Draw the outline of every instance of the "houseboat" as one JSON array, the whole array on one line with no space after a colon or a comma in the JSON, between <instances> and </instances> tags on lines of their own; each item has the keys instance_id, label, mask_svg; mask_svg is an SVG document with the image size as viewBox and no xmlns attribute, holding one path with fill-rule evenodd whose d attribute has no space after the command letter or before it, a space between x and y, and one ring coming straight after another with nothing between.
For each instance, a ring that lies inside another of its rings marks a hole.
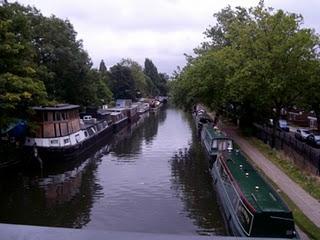
<instances>
[{"instance_id":1,"label":"houseboat","mask_svg":"<svg viewBox=\"0 0 320 240\"><path fill-rule=\"evenodd\" d=\"M247 160L239 150L233 149L219 152L217 159L213 164L211 171L213 182L217 190L224 212L225 218L232 233L237 236L248 237L270 237L291 239L298 238L295 228L293 216L291 212L275 190L263 179Z\"/></svg>"},{"instance_id":2,"label":"houseboat","mask_svg":"<svg viewBox=\"0 0 320 240\"><path fill-rule=\"evenodd\" d=\"M89 150L96 147L112 134L111 114L104 112L99 119L94 118L90 115L87 115L80 119L79 114L79 105L59 104L58 105L46 107L34 107L35 115L33 121L36 129L26 138L25 144L25 150L41 163L55 163L61 161L65 161L77 159L79 156L84 157Z\"/></svg>"},{"instance_id":3,"label":"houseboat","mask_svg":"<svg viewBox=\"0 0 320 240\"><path fill-rule=\"evenodd\" d=\"M111 116L113 124L113 131L114 133L119 131L123 128L128 125L129 121L129 120L124 110L119 109L115 109L111 108L113 109L109 109Z\"/></svg>"},{"instance_id":4,"label":"houseboat","mask_svg":"<svg viewBox=\"0 0 320 240\"><path fill-rule=\"evenodd\" d=\"M129 121L129 122L133 122L138 120L139 116L138 111L138 104L136 103L132 103L132 100L130 99L117 99L116 102L116 108L120 109L124 109Z\"/></svg>"}]
</instances>

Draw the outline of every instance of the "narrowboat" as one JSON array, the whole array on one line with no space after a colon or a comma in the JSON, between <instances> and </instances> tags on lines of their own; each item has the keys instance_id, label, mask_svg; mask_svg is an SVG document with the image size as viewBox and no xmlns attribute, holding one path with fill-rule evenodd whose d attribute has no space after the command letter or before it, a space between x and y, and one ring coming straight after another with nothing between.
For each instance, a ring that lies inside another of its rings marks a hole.
<instances>
[{"instance_id":1,"label":"narrowboat","mask_svg":"<svg viewBox=\"0 0 320 240\"><path fill-rule=\"evenodd\" d=\"M126 114L123 110L114 108L113 109L109 109L111 116L113 124L113 131L114 133L119 131L123 128L128 125L129 120Z\"/></svg>"},{"instance_id":2,"label":"narrowboat","mask_svg":"<svg viewBox=\"0 0 320 240\"><path fill-rule=\"evenodd\" d=\"M150 112L155 113L157 113L160 109L163 104L159 101L157 100L152 100L150 104Z\"/></svg>"},{"instance_id":3,"label":"narrowboat","mask_svg":"<svg viewBox=\"0 0 320 240\"><path fill-rule=\"evenodd\" d=\"M224 212L225 218L232 233L237 236L252 237L298 238L295 228L293 216L291 212L275 190L269 185L247 160L243 154L237 149L228 149L218 153L217 159L213 164L211 171L213 182L217 190Z\"/></svg>"},{"instance_id":4,"label":"narrowboat","mask_svg":"<svg viewBox=\"0 0 320 240\"><path fill-rule=\"evenodd\" d=\"M198 110L194 112L193 111L193 116L196 126L198 138L199 137L201 136L202 129L205 124L213 125L213 121L212 120L204 110Z\"/></svg>"},{"instance_id":5,"label":"narrowboat","mask_svg":"<svg viewBox=\"0 0 320 240\"><path fill-rule=\"evenodd\" d=\"M139 117L138 110L138 104L134 103L133 104L131 99L117 99L116 102L116 109L122 109L124 110L126 115L127 115L128 119L129 122L133 122L137 121Z\"/></svg>"},{"instance_id":6,"label":"narrowboat","mask_svg":"<svg viewBox=\"0 0 320 240\"><path fill-rule=\"evenodd\" d=\"M100 119L94 118L90 115L87 115L81 120L79 116L79 105L59 104L54 106L34 107L35 115L33 120L35 128L26 138L24 146L26 152L34 159L38 160L41 164L45 163L49 164L64 161L74 160L81 156L86 156L90 149L95 147L107 138L111 136L112 132L111 114L106 112L102 112Z\"/></svg>"},{"instance_id":7,"label":"narrowboat","mask_svg":"<svg viewBox=\"0 0 320 240\"><path fill-rule=\"evenodd\" d=\"M216 127L214 127L210 124L205 124L202 126L201 137L201 141L204 147L209 158L210 168L212 167L212 164L216 159L219 152L227 150L232 150L233 148L233 143L232 139L228 138L225 134Z\"/></svg>"}]
</instances>

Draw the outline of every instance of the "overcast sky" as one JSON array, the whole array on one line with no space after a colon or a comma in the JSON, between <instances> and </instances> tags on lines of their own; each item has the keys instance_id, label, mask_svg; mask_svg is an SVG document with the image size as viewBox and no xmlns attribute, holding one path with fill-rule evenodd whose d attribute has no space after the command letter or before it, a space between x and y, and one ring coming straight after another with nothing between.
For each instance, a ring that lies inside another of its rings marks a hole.
<instances>
[{"instance_id":1,"label":"overcast sky","mask_svg":"<svg viewBox=\"0 0 320 240\"><path fill-rule=\"evenodd\" d=\"M183 53L192 54L192 50L204 40L203 32L209 24L214 25L215 21L212 15L228 5L248 7L257 5L259 0L159 0L155 1L149 0L37 0L17 0L24 5L28 4L40 9L44 15L49 16L53 14L62 19L69 19L78 33L78 39L82 39L84 47L89 54L95 66L103 59L108 67L112 66L124 58L131 58L143 65L145 57L152 59L160 72L172 73L177 67L185 64ZM301 13L304 17L305 26L313 28L319 33L320 14L318 14L320 7L320 0L303 1L299 0L265 0L265 5L276 9L280 8L290 12Z\"/></svg>"}]
</instances>

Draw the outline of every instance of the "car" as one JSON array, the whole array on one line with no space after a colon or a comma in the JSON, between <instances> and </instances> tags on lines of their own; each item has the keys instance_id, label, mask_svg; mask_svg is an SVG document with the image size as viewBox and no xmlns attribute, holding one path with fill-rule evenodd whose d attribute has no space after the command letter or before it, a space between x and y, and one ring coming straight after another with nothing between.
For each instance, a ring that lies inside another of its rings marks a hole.
<instances>
[{"instance_id":1,"label":"car","mask_svg":"<svg viewBox=\"0 0 320 240\"><path fill-rule=\"evenodd\" d=\"M276 128L280 131L284 131L289 132L289 127L287 121L283 119L281 119L278 121L278 125L277 123ZM274 123L273 119L269 119L268 126L273 127L273 123Z\"/></svg>"},{"instance_id":2,"label":"car","mask_svg":"<svg viewBox=\"0 0 320 240\"><path fill-rule=\"evenodd\" d=\"M277 125L278 129L288 132L289 132L289 127L287 121L283 119L280 119L278 122L278 127Z\"/></svg>"},{"instance_id":3,"label":"car","mask_svg":"<svg viewBox=\"0 0 320 240\"><path fill-rule=\"evenodd\" d=\"M307 143L312 146L316 147L320 147L320 131L312 130L307 138Z\"/></svg>"},{"instance_id":4,"label":"car","mask_svg":"<svg viewBox=\"0 0 320 240\"><path fill-rule=\"evenodd\" d=\"M306 141L308 136L309 136L311 132L309 131L311 130L300 128L298 128L295 133L295 138L303 141Z\"/></svg>"}]
</instances>

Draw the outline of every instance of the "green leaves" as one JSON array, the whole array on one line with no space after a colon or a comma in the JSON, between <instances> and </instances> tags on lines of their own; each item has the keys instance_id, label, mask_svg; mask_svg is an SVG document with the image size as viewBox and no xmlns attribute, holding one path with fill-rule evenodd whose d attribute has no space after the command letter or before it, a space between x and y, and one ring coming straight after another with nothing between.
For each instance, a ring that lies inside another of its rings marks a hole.
<instances>
[{"instance_id":1,"label":"green leaves","mask_svg":"<svg viewBox=\"0 0 320 240\"><path fill-rule=\"evenodd\" d=\"M217 19L217 24L206 30L205 34L209 40L201 45L201 47L195 50L197 57L192 60L175 79L171 86L172 93L176 101L184 104L191 104L190 100L200 101L221 110L232 111L240 118L246 118L247 123L272 118L273 108L278 115L282 108L288 108L300 102L307 93L307 89L315 73L315 62L318 62L317 50L319 39L312 30L301 28L302 16L285 12L281 10L276 11L265 7L261 1L257 7L249 9L240 8L232 9L228 7L214 15ZM182 92L186 92L186 96L182 96ZM320 82L313 81L318 86ZM234 111L235 107L240 111Z\"/></svg>"}]
</instances>

